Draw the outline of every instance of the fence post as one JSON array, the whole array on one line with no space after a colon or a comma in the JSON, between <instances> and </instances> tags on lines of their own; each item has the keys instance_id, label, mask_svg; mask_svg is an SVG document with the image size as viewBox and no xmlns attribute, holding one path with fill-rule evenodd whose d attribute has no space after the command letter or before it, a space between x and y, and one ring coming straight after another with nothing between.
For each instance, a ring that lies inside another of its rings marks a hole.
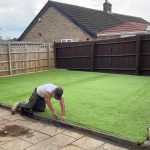
<instances>
[{"instance_id":1,"label":"fence post","mask_svg":"<svg viewBox=\"0 0 150 150\"><path fill-rule=\"evenodd\" d=\"M10 75L12 75L12 67L11 54L11 43L8 43L8 56L9 68Z\"/></svg>"},{"instance_id":2,"label":"fence post","mask_svg":"<svg viewBox=\"0 0 150 150\"><path fill-rule=\"evenodd\" d=\"M27 45L25 43L24 47L25 45L25 71L27 74Z\"/></svg>"},{"instance_id":3,"label":"fence post","mask_svg":"<svg viewBox=\"0 0 150 150\"><path fill-rule=\"evenodd\" d=\"M57 53L56 42L54 40L54 64L55 68L59 67L57 65Z\"/></svg>"},{"instance_id":4,"label":"fence post","mask_svg":"<svg viewBox=\"0 0 150 150\"><path fill-rule=\"evenodd\" d=\"M95 53L94 55L95 51L95 42L93 42L95 41L91 42L91 49L90 53L91 57L90 67L90 71L94 71L94 57Z\"/></svg>"},{"instance_id":5,"label":"fence post","mask_svg":"<svg viewBox=\"0 0 150 150\"><path fill-rule=\"evenodd\" d=\"M140 62L141 56L140 58L141 44L141 36L137 36L136 43L136 75L140 75Z\"/></svg>"},{"instance_id":6,"label":"fence post","mask_svg":"<svg viewBox=\"0 0 150 150\"><path fill-rule=\"evenodd\" d=\"M51 56L50 52L51 48L51 46L48 42L47 46L48 48L48 64L49 70L51 67Z\"/></svg>"}]
</instances>

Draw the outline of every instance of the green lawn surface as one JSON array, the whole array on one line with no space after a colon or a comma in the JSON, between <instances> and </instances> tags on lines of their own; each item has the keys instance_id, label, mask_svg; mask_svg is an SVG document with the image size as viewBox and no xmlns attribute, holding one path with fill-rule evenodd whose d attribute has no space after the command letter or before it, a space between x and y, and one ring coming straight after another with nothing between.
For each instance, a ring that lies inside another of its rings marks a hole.
<instances>
[{"instance_id":1,"label":"green lawn surface","mask_svg":"<svg viewBox=\"0 0 150 150\"><path fill-rule=\"evenodd\" d=\"M75 71L59 70L54 70L50 71L47 71L36 73L6 77L0 77L0 103L11 104L18 101L27 101L35 87L50 82L60 86L64 88L64 96L66 111L67 122L82 126L83 127L91 128L95 130L131 140L131 141L142 142L146 139L147 135L147 128L150 123L150 77L139 76L123 75L102 73L88 72ZM53 104L60 117L61 114L60 105L58 101L54 99L51 100ZM51 117L52 115L48 108L42 115Z\"/></svg>"}]
</instances>

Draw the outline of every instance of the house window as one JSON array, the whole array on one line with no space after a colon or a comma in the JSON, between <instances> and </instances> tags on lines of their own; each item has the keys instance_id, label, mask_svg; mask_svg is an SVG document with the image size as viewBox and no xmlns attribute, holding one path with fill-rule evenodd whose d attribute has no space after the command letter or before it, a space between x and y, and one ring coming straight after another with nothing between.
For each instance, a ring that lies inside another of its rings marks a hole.
<instances>
[{"instance_id":1,"label":"house window","mask_svg":"<svg viewBox=\"0 0 150 150\"><path fill-rule=\"evenodd\" d=\"M125 34L121 35L121 38L132 37L137 35L134 34Z\"/></svg>"},{"instance_id":2,"label":"house window","mask_svg":"<svg viewBox=\"0 0 150 150\"><path fill-rule=\"evenodd\" d=\"M147 26L147 29L145 30L150 31L150 26Z\"/></svg>"},{"instance_id":3,"label":"house window","mask_svg":"<svg viewBox=\"0 0 150 150\"><path fill-rule=\"evenodd\" d=\"M61 43L68 42L73 42L73 39L61 39Z\"/></svg>"}]
</instances>

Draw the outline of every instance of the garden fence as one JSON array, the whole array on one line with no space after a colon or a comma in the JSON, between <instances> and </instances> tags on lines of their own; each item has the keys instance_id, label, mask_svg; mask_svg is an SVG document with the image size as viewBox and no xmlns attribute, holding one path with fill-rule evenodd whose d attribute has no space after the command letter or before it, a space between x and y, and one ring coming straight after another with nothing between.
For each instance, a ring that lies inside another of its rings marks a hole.
<instances>
[{"instance_id":1,"label":"garden fence","mask_svg":"<svg viewBox=\"0 0 150 150\"><path fill-rule=\"evenodd\" d=\"M139 36L116 39L107 40L95 41L80 42L68 43L55 43L55 57L56 67L58 68L62 68L74 70L101 71L99 72L121 73L125 74L150 75L150 35L141 35Z\"/></svg>"},{"instance_id":2,"label":"garden fence","mask_svg":"<svg viewBox=\"0 0 150 150\"><path fill-rule=\"evenodd\" d=\"M34 72L38 71L47 70L50 68L54 68L54 53L53 46L52 44L36 43L18 42L8 42L10 43L1 42L0 45L0 76L10 75L23 73Z\"/></svg>"}]
</instances>

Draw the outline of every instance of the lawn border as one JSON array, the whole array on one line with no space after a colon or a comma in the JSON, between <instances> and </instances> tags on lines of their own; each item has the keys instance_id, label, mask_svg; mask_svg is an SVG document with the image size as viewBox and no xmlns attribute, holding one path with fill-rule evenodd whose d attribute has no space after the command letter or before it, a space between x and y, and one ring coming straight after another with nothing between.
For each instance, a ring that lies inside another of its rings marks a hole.
<instances>
[{"instance_id":1,"label":"lawn border","mask_svg":"<svg viewBox=\"0 0 150 150\"><path fill-rule=\"evenodd\" d=\"M128 148L135 148L142 149L140 148L149 149L150 147L150 146L143 146L143 143L133 142L135 141L130 141L130 140L115 136L109 134L96 131L88 128L84 128L80 126L77 125L64 122L61 122L61 121L46 117L40 115L35 113L32 114L34 115L28 114L26 114L26 116L34 119L42 121L48 123L52 123L56 125L60 125L65 127L72 128L78 131L82 131L89 134L94 135L97 137L101 138L105 140L108 140L115 143L125 147ZM12 106L11 105L7 105L2 103L0 103L0 107L10 110Z\"/></svg>"}]
</instances>

